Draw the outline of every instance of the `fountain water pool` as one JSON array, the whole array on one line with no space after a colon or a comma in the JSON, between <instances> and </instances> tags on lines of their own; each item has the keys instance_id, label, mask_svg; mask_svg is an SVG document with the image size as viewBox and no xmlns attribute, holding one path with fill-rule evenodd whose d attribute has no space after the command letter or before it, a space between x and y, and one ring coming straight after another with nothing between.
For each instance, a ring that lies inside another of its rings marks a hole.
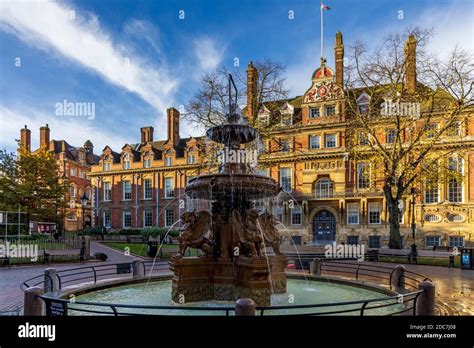
<instances>
[{"instance_id":1,"label":"fountain water pool","mask_svg":"<svg viewBox=\"0 0 474 348\"><path fill-rule=\"evenodd\" d=\"M159 309L127 308L122 310L128 313L162 315L225 315L225 311L188 310L189 307L230 307L234 305L234 301L207 301L191 302L184 304L177 304L173 301L169 290L171 286L171 280L163 280L161 281L154 281L147 284L136 284L112 287L76 296L76 301L108 303L147 306L175 306L177 309ZM336 303L340 302L388 298L389 296L376 291L344 284L313 280L308 283L303 279L287 279L287 293L272 295L271 306L301 305L331 303ZM265 312L270 315L285 315L344 310L360 308L361 304L313 308L278 309ZM386 307L366 310L365 315L386 315L403 309L403 304ZM69 310L76 308L105 311L104 307L98 307L90 305L71 304ZM371 306L384 304L389 302L381 300L370 304ZM339 315L359 315L358 311L345 313ZM81 315L82 312L70 311L71 315ZM91 313L83 313L89 315Z\"/></svg>"}]
</instances>

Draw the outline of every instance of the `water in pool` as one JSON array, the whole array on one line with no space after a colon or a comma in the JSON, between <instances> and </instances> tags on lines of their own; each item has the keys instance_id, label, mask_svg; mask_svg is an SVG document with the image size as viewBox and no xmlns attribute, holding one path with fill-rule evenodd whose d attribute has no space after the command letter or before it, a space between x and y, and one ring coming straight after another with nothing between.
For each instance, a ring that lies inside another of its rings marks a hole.
<instances>
[{"instance_id":1,"label":"water in pool","mask_svg":"<svg viewBox=\"0 0 474 348\"><path fill-rule=\"evenodd\" d=\"M164 315L225 315L225 311L195 311L185 309L191 307L214 307L233 306L234 302L220 301L207 301L177 305L171 299L171 280L121 286L105 289L77 296L76 301L137 305L162 306L176 306L179 310L154 309L118 308L118 313L134 313ZM287 286L287 294L272 295L272 306L330 303L368 299L383 298L388 297L382 293L352 286L318 281L308 281L296 279L288 279ZM360 308L361 304L346 306L333 306L320 308L273 310L264 313L270 315L308 313L344 310L351 308ZM383 315L402 310L403 306L398 304L393 306L366 310L365 315ZM87 305L70 304L69 309L78 308L106 311L113 315L112 309L108 307L99 307ZM70 311L70 315L94 315L90 313L75 311ZM342 313L338 315L359 315L358 311L347 313ZM381 305L387 301L373 302L369 306Z\"/></svg>"}]
</instances>

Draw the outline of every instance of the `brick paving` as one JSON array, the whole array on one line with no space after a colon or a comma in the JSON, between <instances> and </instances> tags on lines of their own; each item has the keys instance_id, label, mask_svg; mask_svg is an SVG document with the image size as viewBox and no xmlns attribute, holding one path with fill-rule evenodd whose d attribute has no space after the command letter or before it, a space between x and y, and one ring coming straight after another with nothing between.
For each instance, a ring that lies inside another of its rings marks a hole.
<instances>
[{"instance_id":1,"label":"brick paving","mask_svg":"<svg viewBox=\"0 0 474 348\"><path fill-rule=\"evenodd\" d=\"M0 314L14 314L21 310L23 303L23 293L20 288L20 284L29 278L42 274L46 268L53 267L59 270L83 266L89 264L96 264L98 265L112 263L129 262L138 257L124 255L124 253L108 247L91 240L91 253L102 252L108 255L108 260L104 262L96 262L83 264L79 263L56 264L46 265L21 266L17 267L13 266L11 269L5 268L0 268Z\"/></svg>"},{"instance_id":2,"label":"brick paving","mask_svg":"<svg viewBox=\"0 0 474 348\"><path fill-rule=\"evenodd\" d=\"M436 286L438 308L445 309L440 311L443 314L466 315L474 315L474 270L463 270L455 268L451 268L417 265L404 265L407 269L424 275L432 279ZM4 312L15 313L21 309L23 300L23 293L20 289L20 284L25 280L40 274L48 267L54 267L60 270L79 266L84 264L73 263L65 264L27 266L7 268L0 268L0 312ZM104 262L98 262L95 264L102 264L124 262L129 262L135 258L134 256L126 256L121 252L102 245L96 242L91 242L91 252L105 252L110 258ZM382 265L391 265L385 263Z\"/></svg>"}]
</instances>

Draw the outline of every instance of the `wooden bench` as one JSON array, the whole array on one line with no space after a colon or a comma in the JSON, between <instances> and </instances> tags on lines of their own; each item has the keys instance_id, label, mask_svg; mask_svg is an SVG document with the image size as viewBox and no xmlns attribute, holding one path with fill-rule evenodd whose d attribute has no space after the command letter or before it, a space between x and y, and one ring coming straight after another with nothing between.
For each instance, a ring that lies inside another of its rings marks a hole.
<instances>
[{"instance_id":1,"label":"wooden bench","mask_svg":"<svg viewBox=\"0 0 474 348\"><path fill-rule=\"evenodd\" d=\"M84 256L85 256L82 251L82 249L65 249L63 250L44 250L43 253L43 263L48 263L48 265L51 261L52 257L57 256L79 256L81 262L85 261L84 260Z\"/></svg>"}]
</instances>

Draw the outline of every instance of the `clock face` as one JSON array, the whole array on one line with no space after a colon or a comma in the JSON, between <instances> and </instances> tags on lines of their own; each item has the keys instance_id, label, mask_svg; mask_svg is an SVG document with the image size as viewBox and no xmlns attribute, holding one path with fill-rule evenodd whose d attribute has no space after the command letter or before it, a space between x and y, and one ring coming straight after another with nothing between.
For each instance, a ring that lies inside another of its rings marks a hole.
<instances>
[{"instance_id":1,"label":"clock face","mask_svg":"<svg viewBox=\"0 0 474 348\"><path fill-rule=\"evenodd\" d=\"M326 86L320 86L318 89L318 95L322 97L326 96L326 95L328 91Z\"/></svg>"}]
</instances>

